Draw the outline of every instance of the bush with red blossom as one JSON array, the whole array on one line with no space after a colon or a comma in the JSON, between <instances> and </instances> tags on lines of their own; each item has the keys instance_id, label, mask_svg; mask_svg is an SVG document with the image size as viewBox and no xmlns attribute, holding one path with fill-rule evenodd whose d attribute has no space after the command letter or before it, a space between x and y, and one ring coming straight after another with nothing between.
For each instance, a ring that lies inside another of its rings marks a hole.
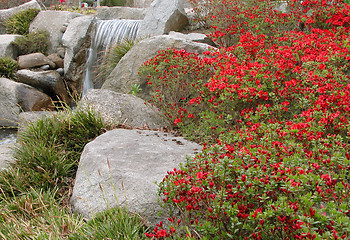
<instances>
[{"instance_id":1,"label":"bush with red blossom","mask_svg":"<svg viewBox=\"0 0 350 240\"><path fill-rule=\"evenodd\" d=\"M236 11L240 2L233 1L233 8L228 4L224 9L217 6L208 14L210 20L205 19L213 28L213 37L218 36L215 40L224 45L217 51L208 51L204 57L172 49L167 50L145 63L141 70L142 76L146 77L154 97L150 100L164 111L182 133L204 144L203 151L180 167L169 172L160 185L159 192L163 200L164 208L169 210L169 231L160 225L147 236L155 238L178 238L189 237L203 239L350 239L350 124L350 66L349 5L339 1L328 2L315 0L301 3L289 1L290 7L297 10L282 15L264 1L254 6L248 4L244 7L255 11L234 15L226 14L230 11ZM271 25L278 24L267 29L266 21L260 21L259 17L273 17ZM289 29L281 27L286 19L298 24ZM263 6L267 6L265 16L256 15ZM223 27L231 18L233 24L229 31ZM255 20L249 23L245 20L249 15ZM231 37L237 39L236 43L229 45ZM299 23L305 24L301 29Z\"/></svg>"}]
</instances>

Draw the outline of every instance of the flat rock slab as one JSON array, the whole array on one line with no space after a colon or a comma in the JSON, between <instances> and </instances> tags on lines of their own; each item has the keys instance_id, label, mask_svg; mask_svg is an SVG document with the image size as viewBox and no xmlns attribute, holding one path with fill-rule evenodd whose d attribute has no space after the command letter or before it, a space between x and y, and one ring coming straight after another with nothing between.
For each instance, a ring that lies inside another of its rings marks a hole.
<instances>
[{"instance_id":1,"label":"flat rock slab","mask_svg":"<svg viewBox=\"0 0 350 240\"><path fill-rule=\"evenodd\" d=\"M72 207L79 213L89 217L110 207L122 206L126 206L130 212L135 212L142 215L152 223L155 223L164 218L157 216L160 209L157 194L158 184L162 181L168 171L178 168L179 164L186 161L186 155L192 156L203 148L197 144L164 132L155 131L115 129L104 134L98 137L93 141L86 145L81 157L71 200Z\"/></svg>"}]
</instances>

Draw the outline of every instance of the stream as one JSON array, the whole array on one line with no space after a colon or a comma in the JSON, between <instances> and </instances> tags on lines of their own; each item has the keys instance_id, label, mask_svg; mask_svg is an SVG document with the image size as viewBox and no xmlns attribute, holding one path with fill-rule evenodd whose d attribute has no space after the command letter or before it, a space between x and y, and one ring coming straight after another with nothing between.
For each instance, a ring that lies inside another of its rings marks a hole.
<instances>
[{"instance_id":1,"label":"stream","mask_svg":"<svg viewBox=\"0 0 350 240\"><path fill-rule=\"evenodd\" d=\"M0 128L0 145L5 144L11 143L15 143L16 141L17 131L16 129Z\"/></svg>"}]
</instances>

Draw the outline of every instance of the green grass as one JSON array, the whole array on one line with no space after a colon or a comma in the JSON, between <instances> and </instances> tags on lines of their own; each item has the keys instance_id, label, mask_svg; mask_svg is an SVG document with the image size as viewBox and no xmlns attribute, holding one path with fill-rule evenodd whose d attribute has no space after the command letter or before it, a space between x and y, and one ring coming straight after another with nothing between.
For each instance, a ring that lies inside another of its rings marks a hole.
<instances>
[{"instance_id":1,"label":"green grass","mask_svg":"<svg viewBox=\"0 0 350 240\"><path fill-rule=\"evenodd\" d=\"M118 208L114 208L106 211L102 213L97 214L95 218L89 221L81 228L76 233L69 236L70 240L97 239L117 239L124 240L145 239L144 231L148 229L144 227L142 222L137 215L127 214L125 209Z\"/></svg>"},{"instance_id":2,"label":"green grass","mask_svg":"<svg viewBox=\"0 0 350 240\"><path fill-rule=\"evenodd\" d=\"M58 189L50 191L38 191L34 189L30 189L26 194L13 198L2 199L0 206L0 238L5 239L61 239L70 233L75 231L85 223L82 216L75 215L70 213L69 208L62 203L63 199L57 200Z\"/></svg>"},{"instance_id":3,"label":"green grass","mask_svg":"<svg viewBox=\"0 0 350 240\"><path fill-rule=\"evenodd\" d=\"M0 188L6 195L10 194L17 195L25 192L32 187L37 186L46 191L57 187L61 189L69 187L75 175L78 165L80 154L86 144L97 136L104 132L105 127L101 117L96 114L92 111L87 111L80 109L76 111L67 111L55 114L49 117L40 119L33 124L29 124L27 128L20 133L18 138L19 142L14 150L15 163L11 165L9 169L0 173Z\"/></svg>"},{"instance_id":4,"label":"green grass","mask_svg":"<svg viewBox=\"0 0 350 240\"><path fill-rule=\"evenodd\" d=\"M16 77L16 72L18 69L18 62L9 57L0 57L0 77L8 78L11 79L15 79Z\"/></svg>"},{"instance_id":5,"label":"green grass","mask_svg":"<svg viewBox=\"0 0 350 240\"><path fill-rule=\"evenodd\" d=\"M90 109L78 109L74 111L68 110L48 116L28 125L24 130L20 131L14 153L15 162L10 164L9 168L0 172L0 239L51 239L143 239L145 229L141 220L137 215L132 215L121 209L110 209L97 215L94 219L87 221L84 217L71 212L69 201L80 155L85 145L110 127L104 124L101 117Z\"/></svg>"},{"instance_id":6,"label":"green grass","mask_svg":"<svg viewBox=\"0 0 350 240\"><path fill-rule=\"evenodd\" d=\"M30 24L41 10L37 9L33 8L34 9L29 9L22 11L19 12L10 17L5 23L6 29L6 33L9 34L15 34L24 35L29 33L29 30Z\"/></svg>"},{"instance_id":7,"label":"green grass","mask_svg":"<svg viewBox=\"0 0 350 240\"><path fill-rule=\"evenodd\" d=\"M44 54L45 55L47 54L49 43L49 33L45 30L38 30L37 32L33 32L22 36L16 37L16 38L12 43L17 47L19 56L20 55L24 55L32 53L36 53L39 52Z\"/></svg>"}]
</instances>

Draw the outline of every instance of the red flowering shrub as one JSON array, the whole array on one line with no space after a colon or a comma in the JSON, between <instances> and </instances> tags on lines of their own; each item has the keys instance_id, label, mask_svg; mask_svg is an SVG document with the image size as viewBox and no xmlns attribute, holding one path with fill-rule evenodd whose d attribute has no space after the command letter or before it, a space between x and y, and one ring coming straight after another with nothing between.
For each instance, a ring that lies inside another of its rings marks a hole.
<instances>
[{"instance_id":1,"label":"red flowering shrub","mask_svg":"<svg viewBox=\"0 0 350 240\"><path fill-rule=\"evenodd\" d=\"M209 35L220 45L226 47L236 44L239 40L241 35L248 31L252 31L258 34L264 34L268 36L281 36L288 31L301 30L308 32L313 28L320 28L329 29L340 26L349 28L349 5L340 0L329 1L321 0L308 0L304 1L294 0L281 1L261 0L257 1L253 0L239 1L241 0L209 0L205 1L191 0L195 7L194 10L200 18L196 19L202 25L212 28L213 32ZM285 8L284 12L277 10Z\"/></svg>"},{"instance_id":2,"label":"red flowering shrub","mask_svg":"<svg viewBox=\"0 0 350 240\"><path fill-rule=\"evenodd\" d=\"M167 232L161 223L148 237L162 238L171 236L181 238L187 233L194 238L217 239L350 239L350 233L350 124L350 66L349 5L339 2L304 1L301 10L301 22L305 24L305 30L291 31L272 27L266 31L244 28L245 20L237 31L227 31L222 28L214 28L214 34L222 33L221 37L232 35L239 39L235 45L220 49L216 52L206 52L206 58L180 51L168 50L143 65L143 74L147 77L155 96L153 102L171 116L181 131L207 142L202 152L179 168L169 172L160 185L159 192L167 209L181 213L178 218L173 214L169 219L171 228ZM226 18L237 19L225 13L211 22L220 24ZM183 101L169 99L161 94L175 96L179 88ZM216 13L229 10L221 8L212 10ZM271 13L263 16L277 16L276 10ZM283 19L276 18L273 22L282 23ZM185 69L192 69L185 73L193 77L182 75ZM191 78L190 84L183 83Z\"/></svg>"},{"instance_id":3,"label":"red flowering shrub","mask_svg":"<svg viewBox=\"0 0 350 240\"><path fill-rule=\"evenodd\" d=\"M147 83L150 87L150 93L152 97L150 101L156 105L165 115L170 122L181 128L183 133L187 132L187 129L191 129L190 134L195 138L203 137L203 134L195 133L199 119L199 114L207 108L206 101L203 101L203 97L207 95L203 92L205 83L206 84L213 73L210 64L201 58L196 54L192 53L188 53L184 50L167 49L159 52L157 56L144 63L139 73L141 78L147 79Z\"/></svg>"},{"instance_id":4,"label":"red flowering shrub","mask_svg":"<svg viewBox=\"0 0 350 240\"><path fill-rule=\"evenodd\" d=\"M165 204L181 210L181 217L182 223L194 229L199 235L208 239L271 239L271 237L281 239L312 239L316 237L323 239L330 239L333 235L347 239L350 237L350 208L349 196L350 192L349 175L349 145L339 137L328 136L320 137L319 129L315 129L311 126L303 123L291 122L264 124L258 126L246 127L224 138L226 142L221 142L209 148L204 148L203 152L187 162L182 168L171 171L160 185L160 190L163 195ZM305 134L314 139L309 141L298 137Z\"/></svg>"}]
</instances>

